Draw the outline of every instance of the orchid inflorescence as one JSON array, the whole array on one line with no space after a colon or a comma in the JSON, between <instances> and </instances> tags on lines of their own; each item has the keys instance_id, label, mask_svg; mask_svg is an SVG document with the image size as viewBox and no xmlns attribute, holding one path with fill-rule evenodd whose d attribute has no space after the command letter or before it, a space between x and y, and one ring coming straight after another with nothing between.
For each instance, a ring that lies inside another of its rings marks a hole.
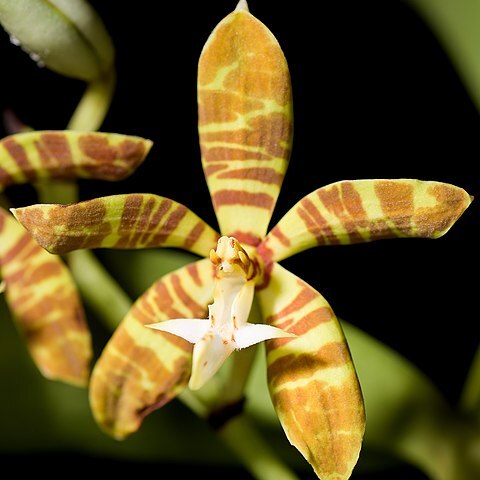
<instances>
[{"instance_id":1,"label":"orchid inflorescence","mask_svg":"<svg viewBox=\"0 0 480 480\"><path fill-rule=\"evenodd\" d=\"M298 201L267 234L267 230L289 161L292 143L292 99L288 65L272 32L249 12L245 1L241 1L235 10L217 25L204 47L198 65L199 134L203 168L218 221L220 234L184 205L154 194L129 194L109 196L66 205L40 204L12 210L16 218L47 251L60 255L79 249L109 248L126 249L171 247L183 249L204 257L159 279L139 298L117 328L94 367L90 381L91 410L100 426L116 438L124 438L138 429L146 415L168 403L187 387L200 395L219 374L227 358L238 356L241 350L266 341L268 387L277 415L289 440L300 451L321 479L348 479L359 457L365 425L365 417L361 389L341 326L325 298L311 286L280 265L280 261L318 245L340 245L403 237L438 238L447 232L472 201L463 189L445 183L407 179L341 181L318 189ZM251 309L256 298L264 322L252 321ZM12 159L23 168L18 150L9 150ZM2 271L9 291L11 278ZM34 141L39 155L43 151ZM215 408L223 403L216 399Z\"/></svg>"}]
</instances>

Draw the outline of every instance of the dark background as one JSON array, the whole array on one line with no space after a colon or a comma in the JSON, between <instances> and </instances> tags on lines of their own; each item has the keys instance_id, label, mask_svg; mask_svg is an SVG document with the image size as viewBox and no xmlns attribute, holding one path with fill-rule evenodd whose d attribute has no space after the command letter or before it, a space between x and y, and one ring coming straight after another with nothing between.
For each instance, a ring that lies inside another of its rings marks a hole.
<instances>
[{"instance_id":1,"label":"dark background","mask_svg":"<svg viewBox=\"0 0 480 480\"><path fill-rule=\"evenodd\" d=\"M250 0L250 11L268 26L280 42L290 66L294 93L295 131L292 159L274 215L272 226L298 200L320 186L344 179L379 178L414 178L443 181L463 187L472 195L479 196L478 166L480 121L478 112L440 44L422 20L401 1L376 0L329 2ZM313 249L282 263L309 282L327 298L337 314L399 351L430 377L452 404L456 404L465 375L480 338L477 301L479 207L475 201L451 231L440 240L396 240L351 246ZM102 16L116 44L118 81L114 102L101 130L145 136L156 142L148 158L131 179L115 184L81 181L84 199L112 193L153 192L184 203L216 228L216 222L201 168L196 123L196 66L201 49L214 25L235 7L235 1L185 2L104 2L99 0L92 2ZM0 107L14 109L24 122L38 129L64 129L85 85L39 68L0 32L0 53L2 60ZM407 467L395 473L354 477L361 479L426 478ZM18 202L30 203L31 190L23 188ZM135 464L105 464L110 469L135 468ZM48 464L49 456L34 459Z\"/></svg>"}]
</instances>

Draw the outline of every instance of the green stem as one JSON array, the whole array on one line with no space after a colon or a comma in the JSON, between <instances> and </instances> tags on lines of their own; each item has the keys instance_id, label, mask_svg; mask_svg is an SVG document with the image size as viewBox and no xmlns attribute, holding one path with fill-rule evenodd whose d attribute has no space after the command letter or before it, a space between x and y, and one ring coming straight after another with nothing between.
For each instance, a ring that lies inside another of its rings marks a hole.
<instances>
[{"instance_id":1,"label":"green stem","mask_svg":"<svg viewBox=\"0 0 480 480\"><path fill-rule=\"evenodd\" d=\"M59 181L42 182L38 182L35 186L41 203L54 203L63 204L72 203L78 201L78 185L72 181Z\"/></svg>"},{"instance_id":2,"label":"green stem","mask_svg":"<svg viewBox=\"0 0 480 480\"><path fill-rule=\"evenodd\" d=\"M70 270L76 282L85 301L95 312L98 316L111 330L115 330L119 323L125 316L131 307L132 301L118 284L104 268L100 262L91 251L85 250L78 250L68 254L67 258Z\"/></svg>"},{"instance_id":3,"label":"green stem","mask_svg":"<svg viewBox=\"0 0 480 480\"><path fill-rule=\"evenodd\" d=\"M205 419L209 416L209 408L203 403L201 399L188 388L185 388L179 395L177 398L183 403L199 417Z\"/></svg>"},{"instance_id":4,"label":"green stem","mask_svg":"<svg viewBox=\"0 0 480 480\"><path fill-rule=\"evenodd\" d=\"M105 75L93 81L88 85L86 90L71 118L66 129L80 131L95 131L99 129L102 124L107 113L110 107L115 85L115 72L112 70Z\"/></svg>"},{"instance_id":5,"label":"green stem","mask_svg":"<svg viewBox=\"0 0 480 480\"><path fill-rule=\"evenodd\" d=\"M257 350L257 346L253 346L248 348L238 351L232 356L232 362L228 376L224 382L224 391L225 403L232 403L238 401L244 397L246 384L250 374L252 366L256 356Z\"/></svg>"},{"instance_id":6,"label":"green stem","mask_svg":"<svg viewBox=\"0 0 480 480\"><path fill-rule=\"evenodd\" d=\"M480 345L475 354L464 384L459 406L460 410L466 414L473 414L480 422Z\"/></svg>"},{"instance_id":7,"label":"green stem","mask_svg":"<svg viewBox=\"0 0 480 480\"><path fill-rule=\"evenodd\" d=\"M238 457L251 474L258 480L298 480L298 476L293 473L277 456L274 452L253 427L247 417L242 415L233 418L218 431L218 435L230 448Z\"/></svg>"}]
</instances>

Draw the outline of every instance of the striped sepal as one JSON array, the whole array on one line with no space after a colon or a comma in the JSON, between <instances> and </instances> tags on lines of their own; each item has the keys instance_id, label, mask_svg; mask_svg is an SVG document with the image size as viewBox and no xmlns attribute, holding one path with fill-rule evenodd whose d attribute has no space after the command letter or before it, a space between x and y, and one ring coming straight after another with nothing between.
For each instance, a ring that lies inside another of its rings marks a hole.
<instances>
[{"instance_id":1,"label":"striped sepal","mask_svg":"<svg viewBox=\"0 0 480 480\"><path fill-rule=\"evenodd\" d=\"M42 374L48 378L61 380L76 385L87 385L91 355L91 339L79 298L72 278L59 257L50 254L41 248L28 233L10 214L0 208L0 276L5 282L7 302L21 332L23 333L31 354Z\"/></svg>"},{"instance_id":2,"label":"striped sepal","mask_svg":"<svg viewBox=\"0 0 480 480\"><path fill-rule=\"evenodd\" d=\"M106 180L120 180L128 176L139 166L146 156L152 145L151 141L138 137L109 133L62 131L31 131L33 132L20 133L6 137L0 141L0 190L11 184L30 183L43 180L56 179L92 178Z\"/></svg>"},{"instance_id":3,"label":"striped sepal","mask_svg":"<svg viewBox=\"0 0 480 480\"><path fill-rule=\"evenodd\" d=\"M279 45L270 31L244 8L245 1L217 26L206 43L200 58L198 72L199 131L203 166L222 234L235 236L239 240L248 244L256 244L265 235L287 166L290 154L292 135L292 106L290 81L287 63Z\"/></svg>"},{"instance_id":4,"label":"striped sepal","mask_svg":"<svg viewBox=\"0 0 480 480\"><path fill-rule=\"evenodd\" d=\"M362 396L348 347L339 323L327 302L317 291L275 262L268 287L259 292L260 307L267 323L297 335L297 337L271 340L267 341L267 356L269 389L277 414L289 440L304 456L322 480L340 480L349 478L358 458L363 436L365 419Z\"/></svg>"},{"instance_id":5,"label":"striped sepal","mask_svg":"<svg viewBox=\"0 0 480 480\"><path fill-rule=\"evenodd\" d=\"M338 182L316 190L299 201L280 221L267 236L259 249L267 257L279 261L294 254L318 245L327 245L357 243L389 238L406 237L438 238L446 233L458 219L471 202L471 198L465 190L449 184L408 179L399 180L359 180Z\"/></svg>"},{"instance_id":6,"label":"striped sepal","mask_svg":"<svg viewBox=\"0 0 480 480\"><path fill-rule=\"evenodd\" d=\"M212 301L213 289L213 268L209 259L203 259L167 275L157 282L139 298L118 328L105 348L92 373L90 392L90 401L95 418L102 428L116 438L121 439L138 429L145 416L164 405L177 395L188 383L191 365L192 347L190 343L175 335L146 328L144 325L174 318L202 318L207 316L207 304Z\"/></svg>"},{"instance_id":7,"label":"striped sepal","mask_svg":"<svg viewBox=\"0 0 480 480\"><path fill-rule=\"evenodd\" d=\"M70 205L40 204L12 210L17 219L26 227L37 241L50 252L60 254L79 249L103 248L134 249L154 247L179 247L202 256L208 256L210 249L216 247L218 234L188 208L172 200L151 194L127 194L103 197Z\"/></svg>"}]
</instances>

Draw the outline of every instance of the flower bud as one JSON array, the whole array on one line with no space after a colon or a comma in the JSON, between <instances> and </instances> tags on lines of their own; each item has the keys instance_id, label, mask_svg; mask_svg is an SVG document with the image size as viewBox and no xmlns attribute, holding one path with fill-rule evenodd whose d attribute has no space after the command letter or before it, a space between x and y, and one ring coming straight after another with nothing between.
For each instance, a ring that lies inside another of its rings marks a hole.
<instances>
[{"instance_id":1,"label":"flower bud","mask_svg":"<svg viewBox=\"0 0 480 480\"><path fill-rule=\"evenodd\" d=\"M90 81L100 76L111 68L114 56L114 48L110 37L100 17L86 0L0 0L0 22L11 37L12 43L17 44L39 63L60 74L79 79Z\"/></svg>"}]
</instances>

